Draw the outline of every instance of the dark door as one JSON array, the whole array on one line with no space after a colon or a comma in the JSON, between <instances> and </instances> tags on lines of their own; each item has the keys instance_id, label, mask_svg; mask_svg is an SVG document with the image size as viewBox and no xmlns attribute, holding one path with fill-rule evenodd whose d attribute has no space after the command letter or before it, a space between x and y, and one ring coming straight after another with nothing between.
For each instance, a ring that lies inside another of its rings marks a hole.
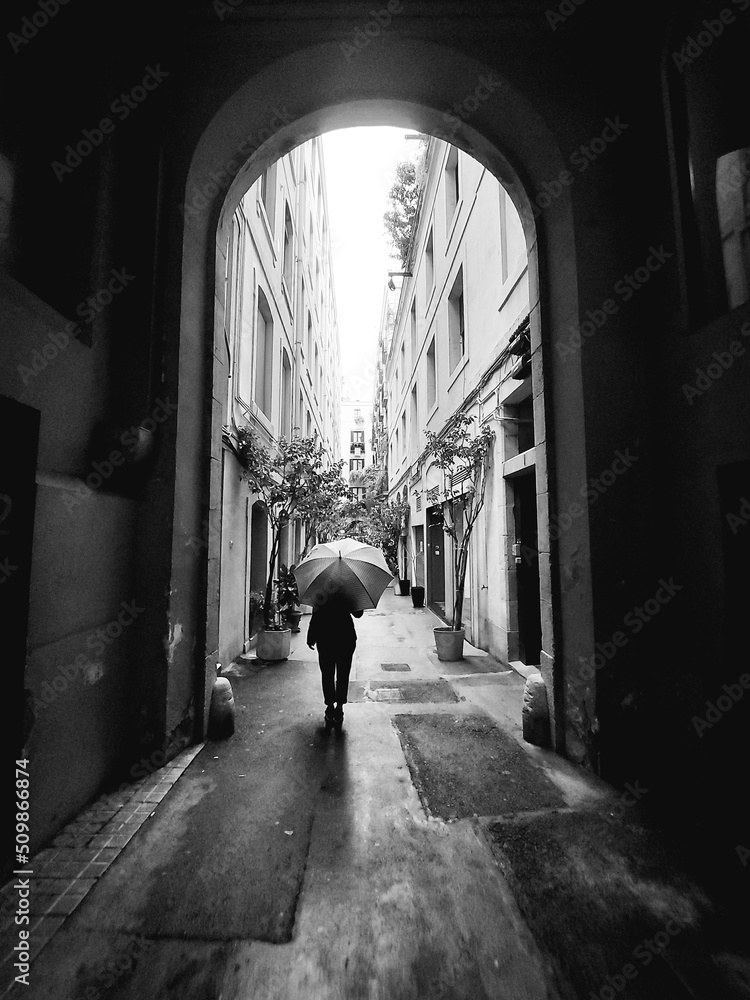
<instances>
[{"instance_id":1,"label":"dark door","mask_svg":"<svg viewBox=\"0 0 750 1000\"><path fill-rule=\"evenodd\" d=\"M442 526L441 512L439 506L428 509L427 515L427 604L445 619L445 548L446 536Z\"/></svg>"},{"instance_id":2,"label":"dark door","mask_svg":"<svg viewBox=\"0 0 750 1000\"><path fill-rule=\"evenodd\" d=\"M540 588L538 550L535 475L533 471L514 480L514 509L516 536L516 558L519 641L519 655L523 663L536 665L540 663L541 640Z\"/></svg>"}]
</instances>

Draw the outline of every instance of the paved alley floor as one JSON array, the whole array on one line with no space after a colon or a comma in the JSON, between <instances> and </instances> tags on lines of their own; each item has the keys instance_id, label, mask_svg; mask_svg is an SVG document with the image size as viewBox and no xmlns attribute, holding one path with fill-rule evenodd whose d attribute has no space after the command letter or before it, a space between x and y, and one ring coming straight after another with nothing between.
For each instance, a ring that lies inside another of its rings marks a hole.
<instances>
[{"instance_id":1,"label":"paved alley floor","mask_svg":"<svg viewBox=\"0 0 750 1000\"><path fill-rule=\"evenodd\" d=\"M85 888L68 908L51 901L45 918L54 932L32 961L27 985L11 986L10 995L59 1000L295 1000L500 1000L734 997L750 996L742 929L681 866L670 847L639 821L635 792L624 795L555 755L524 743L520 730L523 677L470 646L462 662L442 663L435 657L432 613L390 592L356 624L359 636L343 733L324 732L317 661L305 644L306 618L287 662L266 665L250 658L229 669L237 710L235 736L194 749L121 801L101 800L73 833L91 838L83 850L111 852L79 878ZM71 834L63 832L41 861L73 866ZM31 893L51 892L50 879L33 881ZM114 808L128 811L121 825L112 819ZM6 961L2 988L14 975Z\"/></svg>"}]
</instances>

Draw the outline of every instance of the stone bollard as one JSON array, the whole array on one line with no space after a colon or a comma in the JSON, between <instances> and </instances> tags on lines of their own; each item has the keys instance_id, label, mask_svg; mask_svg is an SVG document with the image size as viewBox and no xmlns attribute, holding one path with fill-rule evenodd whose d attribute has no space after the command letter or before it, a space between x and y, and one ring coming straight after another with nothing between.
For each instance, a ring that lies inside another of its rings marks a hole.
<instances>
[{"instance_id":1,"label":"stone bollard","mask_svg":"<svg viewBox=\"0 0 750 1000\"><path fill-rule=\"evenodd\" d=\"M235 719L234 700L230 682L227 678L219 677L214 684L211 699L208 724L208 738L213 740L224 739L232 735L235 727Z\"/></svg>"},{"instance_id":2,"label":"stone bollard","mask_svg":"<svg viewBox=\"0 0 750 1000\"><path fill-rule=\"evenodd\" d=\"M546 688L540 671L535 671L528 676L524 689L522 713L522 727L523 737L526 742L542 747L547 747L551 746L549 713Z\"/></svg>"}]
</instances>

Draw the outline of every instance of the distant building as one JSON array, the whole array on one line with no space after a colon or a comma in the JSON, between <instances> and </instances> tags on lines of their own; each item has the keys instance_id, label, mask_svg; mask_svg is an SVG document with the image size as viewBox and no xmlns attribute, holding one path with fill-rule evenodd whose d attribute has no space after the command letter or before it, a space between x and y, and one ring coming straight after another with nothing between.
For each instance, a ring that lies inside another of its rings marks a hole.
<instances>
[{"instance_id":1,"label":"distant building","mask_svg":"<svg viewBox=\"0 0 750 1000\"><path fill-rule=\"evenodd\" d=\"M321 141L316 138L275 162L247 192L234 215L226 265L225 341L228 354L227 423L224 427L222 553L219 659L230 660L242 651L249 636L248 593L264 589L267 577L268 525L264 507L248 493L233 447L238 427L250 424L268 446L277 438L295 434L320 439L333 463L341 455L340 422L340 354L327 211L325 173ZM294 564L305 546L305 525L295 521L282 538L279 562Z\"/></svg>"},{"instance_id":2,"label":"distant building","mask_svg":"<svg viewBox=\"0 0 750 1000\"><path fill-rule=\"evenodd\" d=\"M388 455L388 385L386 377L386 369L394 325L397 296L387 286L384 291L376 352L374 396L372 412L372 425L371 444L373 456L373 462L387 473Z\"/></svg>"},{"instance_id":3,"label":"distant building","mask_svg":"<svg viewBox=\"0 0 750 1000\"><path fill-rule=\"evenodd\" d=\"M372 405L369 399L358 400L344 395L341 404L341 435L342 449L341 456L344 461L343 472L350 488L352 499L361 500L365 498L366 487L363 478L365 470L372 464L373 457L372 448Z\"/></svg>"},{"instance_id":4,"label":"distant building","mask_svg":"<svg viewBox=\"0 0 750 1000\"><path fill-rule=\"evenodd\" d=\"M487 169L472 158L444 141L430 138L421 169L421 191L409 272L402 284L393 329L388 306L384 307L379 351L387 353L383 391L376 399L375 420L387 440L387 454L380 439L378 454L387 457L390 498L410 502L410 526L403 540L402 564L411 567L417 585L425 585L428 606L449 620L454 586L450 546L439 517L446 502L443 474L425 455L425 428L439 434L462 412L474 417L476 430L488 422L496 434L484 509L472 536L463 612L468 640L505 660L539 664L541 636L536 514L536 457L528 331L529 301L526 245L521 222L504 189ZM522 548L528 559L515 559Z\"/></svg>"}]
</instances>

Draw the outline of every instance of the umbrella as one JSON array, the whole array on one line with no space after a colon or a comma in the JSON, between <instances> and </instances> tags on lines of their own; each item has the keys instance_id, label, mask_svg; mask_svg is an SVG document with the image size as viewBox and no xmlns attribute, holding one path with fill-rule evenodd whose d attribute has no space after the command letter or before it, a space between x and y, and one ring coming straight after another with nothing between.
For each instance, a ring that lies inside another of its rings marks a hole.
<instances>
[{"instance_id":1,"label":"umbrella","mask_svg":"<svg viewBox=\"0 0 750 1000\"><path fill-rule=\"evenodd\" d=\"M351 604L353 610L375 608L380 597L394 576L386 563L382 550L350 538L317 544L295 569L295 575L299 590L301 603L320 605L333 593L343 594Z\"/></svg>"}]
</instances>

